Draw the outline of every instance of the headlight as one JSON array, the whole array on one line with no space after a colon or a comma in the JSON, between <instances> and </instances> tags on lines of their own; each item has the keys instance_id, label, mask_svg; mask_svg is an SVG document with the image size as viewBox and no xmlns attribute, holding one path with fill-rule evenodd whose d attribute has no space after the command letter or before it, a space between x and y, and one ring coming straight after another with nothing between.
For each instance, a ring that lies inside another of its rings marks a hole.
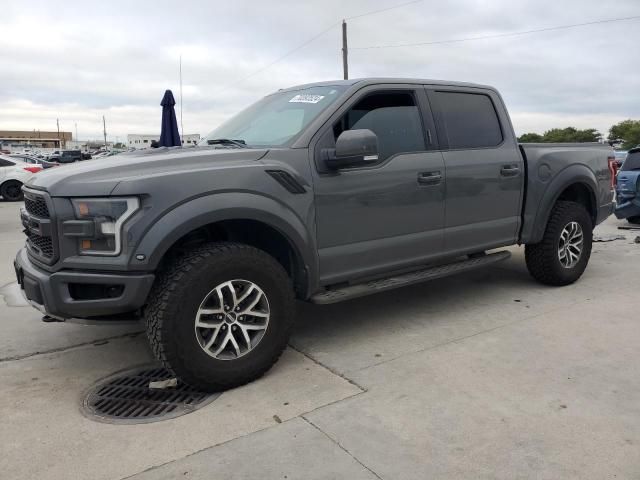
<instances>
[{"instance_id":1,"label":"headlight","mask_svg":"<svg viewBox=\"0 0 640 480\"><path fill-rule=\"evenodd\" d=\"M99 198L71 199L77 220L93 222L92 235L84 237L78 236L78 246L80 254L99 255L118 255L122 247L121 235L123 223L139 209L139 201L137 197L121 198Z\"/></svg>"}]
</instances>

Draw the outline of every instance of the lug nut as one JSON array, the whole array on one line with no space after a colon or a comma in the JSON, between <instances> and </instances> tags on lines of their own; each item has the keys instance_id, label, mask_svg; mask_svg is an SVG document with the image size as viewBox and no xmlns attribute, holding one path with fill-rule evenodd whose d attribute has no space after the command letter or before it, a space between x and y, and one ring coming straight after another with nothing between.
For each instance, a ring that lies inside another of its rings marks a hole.
<instances>
[{"instance_id":1,"label":"lug nut","mask_svg":"<svg viewBox=\"0 0 640 480\"><path fill-rule=\"evenodd\" d=\"M233 332L234 331L238 329L237 328L234 324L232 327Z\"/></svg>"},{"instance_id":2,"label":"lug nut","mask_svg":"<svg viewBox=\"0 0 640 480\"><path fill-rule=\"evenodd\" d=\"M244 319L244 316L240 316L238 319L241 321L245 320Z\"/></svg>"}]
</instances>

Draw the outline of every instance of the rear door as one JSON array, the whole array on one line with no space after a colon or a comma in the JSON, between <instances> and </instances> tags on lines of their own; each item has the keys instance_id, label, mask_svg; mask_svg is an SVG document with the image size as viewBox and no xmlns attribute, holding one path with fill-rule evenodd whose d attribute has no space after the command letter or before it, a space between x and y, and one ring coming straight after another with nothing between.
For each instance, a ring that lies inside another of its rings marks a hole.
<instances>
[{"instance_id":1,"label":"rear door","mask_svg":"<svg viewBox=\"0 0 640 480\"><path fill-rule=\"evenodd\" d=\"M379 273L421 262L442 252L444 212L444 167L442 154L436 150L434 127L425 92L421 85L376 85L363 88L345 103L319 133L313 150L315 163L314 182L316 226L321 284L328 284ZM377 164L332 171L327 169L322 160L323 150L335 148L335 140L343 130L370 129L378 136L379 158Z\"/></svg>"},{"instance_id":2,"label":"rear door","mask_svg":"<svg viewBox=\"0 0 640 480\"><path fill-rule=\"evenodd\" d=\"M501 99L494 91L474 88L446 87L427 87L429 99L435 116L438 135L444 158L446 176L445 251L449 254L464 254L515 243L519 229L524 177L524 165Z\"/></svg>"}]
</instances>

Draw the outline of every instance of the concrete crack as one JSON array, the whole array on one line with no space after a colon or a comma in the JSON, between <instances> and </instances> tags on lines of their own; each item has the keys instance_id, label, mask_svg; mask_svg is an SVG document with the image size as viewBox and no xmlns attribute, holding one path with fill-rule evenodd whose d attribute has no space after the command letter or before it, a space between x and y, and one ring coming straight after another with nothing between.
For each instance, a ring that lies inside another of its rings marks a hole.
<instances>
[{"instance_id":1,"label":"concrete crack","mask_svg":"<svg viewBox=\"0 0 640 480\"><path fill-rule=\"evenodd\" d=\"M373 475L376 479L383 480L381 476L376 473L376 472L366 465L355 456L341 444L336 440L315 424L304 415L300 417L311 426L322 434L339 448L347 454L352 458L362 467Z\"/></svg>"}]
</instances>

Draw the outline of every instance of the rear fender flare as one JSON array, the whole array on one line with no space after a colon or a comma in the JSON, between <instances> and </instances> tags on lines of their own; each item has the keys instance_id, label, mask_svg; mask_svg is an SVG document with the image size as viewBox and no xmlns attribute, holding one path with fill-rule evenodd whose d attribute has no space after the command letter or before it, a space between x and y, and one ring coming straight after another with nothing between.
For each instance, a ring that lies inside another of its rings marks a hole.
<instances>
[{"instance_id":1,"label":"rear fender flare","mask_svg":"<svg viewBox=\"0 0 640 480\"><path fill-rule=\"evenodd\" d=\"M597 210L597 201L596 193L598 190L598 183L594 173L585 165L573 164L559 172L543 191L538 199L534 198L526 199L534 204L539 204L531 227L527 229L527 217L526 212L523 231L521 237L521 243L537 243L541 241L554 205L565 190L572 185L577 184L582 184L589 190L591 197L592 204ZM589 211L589 214L593 217L594 211Z\"/></svg>"}]
</instances>

